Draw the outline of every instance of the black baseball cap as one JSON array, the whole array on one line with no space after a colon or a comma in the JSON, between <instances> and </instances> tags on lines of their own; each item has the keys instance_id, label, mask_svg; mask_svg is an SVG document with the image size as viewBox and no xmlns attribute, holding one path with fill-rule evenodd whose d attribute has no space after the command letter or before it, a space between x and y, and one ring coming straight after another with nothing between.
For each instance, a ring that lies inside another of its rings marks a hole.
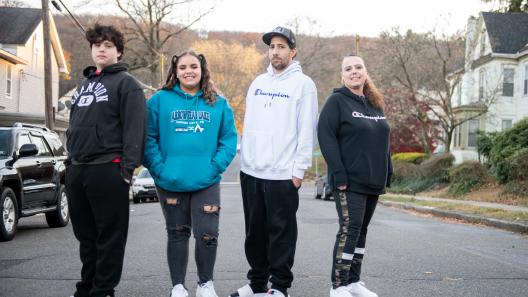
<instances>
[{"instance_id":1,"label":"black baseball cap","mask_svg":"<svg viewBox=\"0 0 528 297\"><path fill-rule=\"evenodd\" d=\"M263 42L268 45L270 44L272 37L277 36L281 36L285 38L288 42L291 48L296 48L296 39L294 33L288 28L287 28L279 26L272 31L264 34L262 38Z\"/></svg>"}]
</instances>

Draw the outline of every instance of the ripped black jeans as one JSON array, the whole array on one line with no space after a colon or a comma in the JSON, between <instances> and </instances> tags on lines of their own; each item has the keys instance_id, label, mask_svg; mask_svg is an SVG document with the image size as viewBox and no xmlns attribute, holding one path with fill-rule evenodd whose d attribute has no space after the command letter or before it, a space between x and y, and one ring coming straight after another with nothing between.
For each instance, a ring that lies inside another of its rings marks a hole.
<instances>
[{"instance_id":1,"label":"ripped black jeans","mask_svg":"<svg viewBox=\"0 0 528 297\"><path fill-rule=\"evenodd\" d=\"M193 192L170 192L157 187L157 192L165 219L168 240L167 247L167 256L170 273L173 286L180 284L185 285L185 281L189 252L189 240L191 233L191 228L196 241L195 246L195 258L199 280L200 283L205 283L213 279L213 273L216 257L218 241L219 225L220 199L220 189L219 184L215 184L207 188Z\"/></svg>"}]
</instances>

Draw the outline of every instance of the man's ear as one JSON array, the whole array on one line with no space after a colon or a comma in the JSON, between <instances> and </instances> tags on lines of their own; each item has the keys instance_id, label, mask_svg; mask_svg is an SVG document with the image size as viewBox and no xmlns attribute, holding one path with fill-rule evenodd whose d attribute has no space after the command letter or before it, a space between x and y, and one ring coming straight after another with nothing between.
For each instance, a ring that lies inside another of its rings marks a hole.
<instances>
[{"instance_id":1,"label":"man's ear","mask_svg":"<svg viewBox=\"0 0 528 297\"><path fill-rule=\"evenodd\" d=\"M292 53L292 59L294 59L296 57L297 53L297 49L296 48L292 48L294 49L291 49Z\"/></svg>"}]
</instances>

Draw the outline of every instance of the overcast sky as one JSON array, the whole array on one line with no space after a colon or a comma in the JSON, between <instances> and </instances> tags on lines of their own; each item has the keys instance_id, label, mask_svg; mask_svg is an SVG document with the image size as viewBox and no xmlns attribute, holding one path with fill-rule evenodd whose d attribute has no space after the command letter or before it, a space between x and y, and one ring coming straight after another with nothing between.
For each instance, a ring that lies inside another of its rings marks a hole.
<instances>
[{"instance_id":1,"label":"overcast sky","mask_svg":"<svg viewBox=\"0 0 528 297\"><path fill-rule=\"evenodd\" d=\"M346 35L377 36L380 32L396 27L404 29L411 29L417 32L426 32L436 28L436 31L450 34L465 29L468 17L490 9L493 4L484 4L479 0L348 0L199 0L195 0L195 4L188 6L180 6L180 14L174 14L173 21L180 21L184 23L198 12L207 10L214 5L214 10L191 28L201 30L227 30L257 32L264 32L272 29L277 25L284 25L290 23L296 18L301 20L300 30L304 33L316 33L328 36L339 35ZM111 4L95 9L93 5L77 6L81 3L86 2L94 3L101 0L61 0L71 9L79 13L84 12L96 13L102 11L119 13ZM24 0L27 4L33 7L40 7L42 0ZM310 26L305 22L308 18L317 21L316 26ZM114 2L107 0L101 3ZM52 6L52 11L56 11Z\"/></svg>"}]
</instances>

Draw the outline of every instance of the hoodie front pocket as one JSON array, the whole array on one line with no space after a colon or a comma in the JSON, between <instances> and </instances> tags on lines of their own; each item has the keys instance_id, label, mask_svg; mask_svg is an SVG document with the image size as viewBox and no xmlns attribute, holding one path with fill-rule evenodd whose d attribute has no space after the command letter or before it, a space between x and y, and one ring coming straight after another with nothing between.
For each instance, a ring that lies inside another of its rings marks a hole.
<instances>
[{"instance_id":1,"label":"hoodie front pocket","mask_svg":"<svg viewBox=\"0 0 528 297\"><path fill-rule=\"evenodd\" d=\"M243 136L245 139L242 143L242 156L244 164L254 169L267 169L273 167L275 156L273 147L274 139L272 134L266 133L256 132L250 131L246 131Z\"/></svg>"},{"instance_id":2,"label":"hoodie front pocket","mask_svg":"<svg viewBox=\"0 0 528 297\"><path fill-rule=\"evenodd\" d=\"M165 162L162 170L160 176L161 179L182 191L187 191L204 188L212 184L214 180L218 177L219 173L217 169L213 165L210 157L194 156L168 156Z\"/></svg>"},{"instance_id":3,"label":"hoodie front pocket","mask_svg":"<svg viewBox=\"0 0 528 297\"><path fill-rule=\"evenodd\" d=\"M96 126L73 126L68 129L67 137L68 137L67 143L67 147L69 152L74 159L80 158L79 161L82 161L82 155L87 155L99 152L102 148L101 141L97 135Z\"/></svg>"}]
</instances>

